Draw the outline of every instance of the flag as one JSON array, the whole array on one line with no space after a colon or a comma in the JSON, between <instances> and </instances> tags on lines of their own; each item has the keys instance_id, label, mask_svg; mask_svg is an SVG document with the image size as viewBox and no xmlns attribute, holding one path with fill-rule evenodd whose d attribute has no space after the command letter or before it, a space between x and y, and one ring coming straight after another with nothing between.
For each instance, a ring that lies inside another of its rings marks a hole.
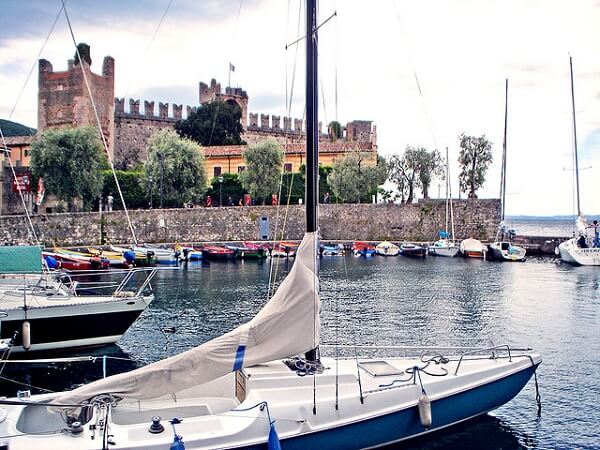
<instances>
[{"instance_id":1,"label":"flag","mask_svg":"<svg viewBox=\"0 0 600 450\"><path fill-rule=\"evenodd\" d=\"M235 67L230 61L229 66L229 68L230 72L234 72L235 71Z\"/></svg>"}]
</instances>

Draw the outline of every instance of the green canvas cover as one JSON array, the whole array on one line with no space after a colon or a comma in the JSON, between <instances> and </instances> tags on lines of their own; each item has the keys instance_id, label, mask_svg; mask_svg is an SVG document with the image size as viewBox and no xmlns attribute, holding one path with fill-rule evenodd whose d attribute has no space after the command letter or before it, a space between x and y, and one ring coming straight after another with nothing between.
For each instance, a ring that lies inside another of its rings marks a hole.
<instances>
[{"instance_id":1,"label":"green canvas cover","mask_svg":"<svg viewBox=\"0 0 600 450\"><path fill-rule=\"evenodd\" d=\"M42 251L41 247L35 246L0 246L0 273L42 273Z\"/></svg>"}]
</instances>

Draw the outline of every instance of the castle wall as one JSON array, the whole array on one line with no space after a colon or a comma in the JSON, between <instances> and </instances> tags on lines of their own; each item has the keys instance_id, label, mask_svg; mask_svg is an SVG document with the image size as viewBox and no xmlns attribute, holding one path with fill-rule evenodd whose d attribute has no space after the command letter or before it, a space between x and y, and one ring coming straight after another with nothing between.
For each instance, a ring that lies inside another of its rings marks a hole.
<instances>
[{"instance_id":1,"label":"castle wall","mask_svg":"<svg viewBox=\"0 0 600 450\"><path fill-rule=\"evenodd\" d=\"M436 239L439 228L445 219L445 200L429 200L411 204L398 205L378 204L333 204L321 205L319 219L322 238L326 240L359 240L380 241L384 239L396 241L432 241ZM259 217L268 217L272 228L275 224L279 208L270 206L137 210L129 211L138 240L142 242L175 242L232 241L254 240L259 237ZM48 245L72 245L99 244L102 233L108 242L118 244L132 241L124 213L118 211L109 213L79 213L39 215L32 218L36 231L42 242ZM473 237L487 242L494 238L500 214L500 202L496 199L471 199L454 201L456 235L458 239ZM23 216L1 216L0 221L0 242L25 241L27 237ZM305 229L305 208L294 204L287 212L287 226L283 233L284 239L301 239Z\"/></svg>"}]
</instances>

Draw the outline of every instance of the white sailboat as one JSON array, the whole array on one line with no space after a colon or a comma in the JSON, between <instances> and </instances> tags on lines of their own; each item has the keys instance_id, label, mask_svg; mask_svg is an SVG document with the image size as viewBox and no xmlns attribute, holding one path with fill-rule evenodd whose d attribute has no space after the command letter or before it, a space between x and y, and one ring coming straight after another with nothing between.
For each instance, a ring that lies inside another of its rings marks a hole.
<instances>
[{"instance_id":1,"label":"white sailboat","mask_svg":"<svg viewBox=\"0 0 600 450\"><path fill-rule=\"evenodd\" d=\"M581 265L600 266L600 248L593 246L594 242L587 237L587 225L580 206L580 195L579 174L577 140L575 107L574 84L572 59L570 56L570 73L571 85L572 107L572 116L574 143L574 155L576 187L577 216L575 226L575 232L574 237L560 244L558 248L561 260L565 262L577 265Z\"/></svg>"},{"instance_id":2,"label":"white sailboat","mask_svg":"<svg viewBox=\"0 0 600 450\"><path fill-rule=\"evenodd\" d=\"M446 147L446 211L445 230L439 231L439 239L428 247L428 253L431 255L438 256L453 257L457 255L460 249L454 242L454 222L450 177L448 147ZM448 232L450 223L451 226L450 233Z\"/></svg>"},{"instance_id":3,"label":"white sailboat","mask_svg":"<svg viewBox=\"0 0 600 450\"><path fill-rule=\"evenodd\" d=\"M504 346L489 348L419 348L416 356L389 358L319 358L320 339L318 261L318 201L317 58L316 0L307 0L307 81L306 96L307 144L306 199L307 231L298 250L293 267L274 295L253 319L228 333L181 354L129 372L109 377L67 392L37 396L30 399L1 400L4 420L0 421L0 433L9 443L11 450L59 448L80 449L107 448L142 449L185 448L189 449L258 448L312 449L352 449L376 447L405 440L455 424L497 408L518 394L542 362L540 355L530 350ZM161 418L171 419L175 436L161 424ZM423 352L431 352L444 357L426 358Z\"/></svg>"},{"instance_id":4,"label":"white sailboat","mask_svg":"<svg viewBox=\"0 0 600 450\"><path fill-rule=\"evenodd\" d=\"M526 254L525 248L512 244L514 232L506 227L504 222L505 218L506 192L506 169L507 147L507 130L508 108L508 79L506 79L505 88L505 114L504 129L503 150L501 174L501 219L496 236L495 242L489 244L489 253L490 259L501 261L524 261Z\"/></svg>"}]
</instances>

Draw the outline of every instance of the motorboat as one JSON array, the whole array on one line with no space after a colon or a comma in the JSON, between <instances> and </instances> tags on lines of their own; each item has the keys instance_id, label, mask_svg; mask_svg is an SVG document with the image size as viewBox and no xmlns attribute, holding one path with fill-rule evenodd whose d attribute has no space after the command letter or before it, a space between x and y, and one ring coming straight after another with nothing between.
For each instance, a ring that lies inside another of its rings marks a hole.
<instances>
[{"instance_id":1,"label":"motorboat","mask_svg":"<svg viewBox=\"0 0 600 450\"><path fill-rule=\"evenodd\" d=\"M352 244L352 252L354 256L360 256L371 257L376 254L376 249L373 245L366 242L357 241Z\"/></svg>"},{"instance_id":2,"label":"motorboat","mask_svg":"<svg viewBox=\"0 0 600 450\"><path fill-rule=\"evenodd\" d=\"M485 259L486 253L486 249L482 242L476 239L469 238L462 241L460 245L460 251L465 257L470 258L481 258Z\"/></svg>"},{"instance_id":3,"label":"motorboat","mask_svg":"<svg viewBox=\"0 0 600 450\"><path fill-rule=\"evenodd\" d=\"M0 247L0 260L13 259L13 264L2 263L3 272L0 276L0 340L4 346L10 349L10 353L69 349L110 344L114 343L120 338L152 301L153 297L150 282L157 271L138 269L114 274L120 281L111 280L106 282L91 280L89 274L84 278L62 272L50 271L43 266L41 248L33 246L18 246L14 247Z\"/></svg>"},{"instance_id":4,"label":"motorboat","mask_svg":"<svg viewBox=\"0 0 600 450\"><path fill-rule=\"evenodd\" d=\"M321 256L344 256L345 254L345 249L343 245L344 244L334 244L336 245L328 244L330 245L325 244L321 244L320 247L320 252Z\"/></svg>"},{"instance_id":5,"label":"motorboat","mask_svg":"<svg viewBox=\"0 0 600 450\"><path fill-rule=\"evenodd\" d=\"M425 257L427 252L426 247L419 245L411 243L404 243L400 245L400 251L401 255L411 257Z\"/></svg>"},{"instance_id":6,"label":"motorboat","mask_svg":"<svg viewBox=\"0 0 600 450\"><path fill-rule=\"evenodd\" d=\"M203 258L211 260L229 260L236 259L237 256L235 251L221 246L213 245L202 245Z\"/></svg>"},{"instance_id":7,"label":"motorboat","mask_svg":"<svg viewBox=\"0 0 600 450\"><path fill-rule=\"evenodd\" d=\"M376 252L378 255L385 256L395 256L399 255L400 251L400 248L396 245L392 243L387 241L383 241L376 246Z\"/></svg>"}]
</instances>

